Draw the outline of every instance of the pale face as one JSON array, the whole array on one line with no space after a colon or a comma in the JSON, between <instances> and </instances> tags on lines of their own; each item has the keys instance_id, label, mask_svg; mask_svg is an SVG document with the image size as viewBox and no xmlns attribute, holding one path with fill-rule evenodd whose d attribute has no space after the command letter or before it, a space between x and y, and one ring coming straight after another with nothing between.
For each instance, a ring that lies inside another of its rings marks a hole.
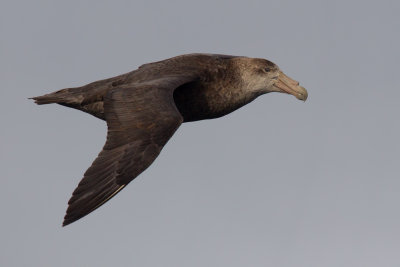
<instances>
[{"instance_id":1,"label":"pale face","mask_svg":"<svg viewBox=\"0 0 400 267\"><path fill-rule=\"evenodd\" d=\"M297 99L305 101L307 98L308 94L305 88L300 86L298 82L285 75L279 68L276 64L264 59L243 58L239 64L241 65L241 75L243 83L245 90L260 94L272 92L278 92L290 94L294 95Z\"/></svg>"}]
</instances>

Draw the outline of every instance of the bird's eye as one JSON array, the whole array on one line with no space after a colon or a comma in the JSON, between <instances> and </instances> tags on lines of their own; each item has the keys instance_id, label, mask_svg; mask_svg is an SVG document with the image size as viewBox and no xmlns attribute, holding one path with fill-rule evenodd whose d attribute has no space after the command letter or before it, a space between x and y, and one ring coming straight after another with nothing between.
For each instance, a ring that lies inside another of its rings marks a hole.
<instances>
[{"instance_id":1,"label":"bird's eye","mask_svg":"<svg viewBox=\"0 0 400 267\"><path fill-rule=\"evenodd\" d=\"M265 72L270 72L271 70L271 68L267 67L265 68L264 69Z\"/></svg>"}]
</instances>

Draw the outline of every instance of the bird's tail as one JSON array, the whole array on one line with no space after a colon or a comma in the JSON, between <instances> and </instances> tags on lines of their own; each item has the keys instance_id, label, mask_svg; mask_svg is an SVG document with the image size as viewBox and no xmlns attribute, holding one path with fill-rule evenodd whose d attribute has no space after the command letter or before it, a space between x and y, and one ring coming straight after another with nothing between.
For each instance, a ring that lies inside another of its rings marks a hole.
<instances>
[{"instance_id":1,"label":"bird's tail","mask_svg":"<svg viewBox=\"0 0 400 267\"><path fill-rule=\"evenodd\" d=\"M41 105L55 103L68 107L80 110L88 113L96 117L104 120L105 119L104 115L103 100L104 95L107 91L107 87L100 87L96 88L95 86L88 85L83 87L69 88L63 89L58 91L40 96L29 98L34 100L36 104Z\"/></svg>"},{"instance_id":2,"label":"bird's tail","mask_svg":"<svg viewBox=\"0 0 400 267\"><path fill-rule=\"evenodd\" d=\"M83 101L84 97L83 93L81 88L68 88L66 89L58 90L58 91L40 96L29 98L34 100L36 104L41 105L46 104L57 103L59 104L71 106L78 105Z\"/></svg>"}]
</instances>

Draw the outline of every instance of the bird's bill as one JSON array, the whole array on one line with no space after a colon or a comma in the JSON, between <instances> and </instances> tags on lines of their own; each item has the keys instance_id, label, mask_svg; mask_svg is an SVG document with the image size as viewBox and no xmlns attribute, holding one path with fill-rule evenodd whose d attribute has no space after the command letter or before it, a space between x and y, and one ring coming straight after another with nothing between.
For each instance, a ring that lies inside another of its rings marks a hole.
<instances>
[{"instance_id":1,"label":"bird's bill","mask_svg":"<svg viewBox=\"0 0 400 267\"><path fill-rule=\"evenodd\" d=\"M279 75L277 80L274 85L278 90L279 92L283 92L294 96L298 99L301 100L306 101L308 95L307 91L304 87L300 86L299 87L299 82L292 79L286 75L281 71L279 71Z\"/></svg>"}]
</instances>

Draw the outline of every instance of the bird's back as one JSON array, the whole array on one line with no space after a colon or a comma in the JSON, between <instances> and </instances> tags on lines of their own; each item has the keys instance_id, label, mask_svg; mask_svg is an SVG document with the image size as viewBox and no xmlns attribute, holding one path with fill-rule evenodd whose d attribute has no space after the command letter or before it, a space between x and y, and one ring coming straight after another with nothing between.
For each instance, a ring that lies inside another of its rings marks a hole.
<instances>
[{"instance_id":1,"label":"bird's back","mask_svg":"<svg viewBox=\"0 0 400 267\"><path fill-rule=\"evenodd\" d=\"M142 84L151 81L160 80L174 76L183 76L187 75L201 77L209 77L215 72L217 72L218 67L221 63L234 57L235 56L212 54L186 54L156 62L144 64L137 69L133 71L107 79L96 81L80 87L62 89L52 93L33 98L37 104L46 104L55 103L80 110L88 113L94 116L104 120L104 99L108 92L116 88L136 86L134 84Z\"/></svg>"}]
</instances>

